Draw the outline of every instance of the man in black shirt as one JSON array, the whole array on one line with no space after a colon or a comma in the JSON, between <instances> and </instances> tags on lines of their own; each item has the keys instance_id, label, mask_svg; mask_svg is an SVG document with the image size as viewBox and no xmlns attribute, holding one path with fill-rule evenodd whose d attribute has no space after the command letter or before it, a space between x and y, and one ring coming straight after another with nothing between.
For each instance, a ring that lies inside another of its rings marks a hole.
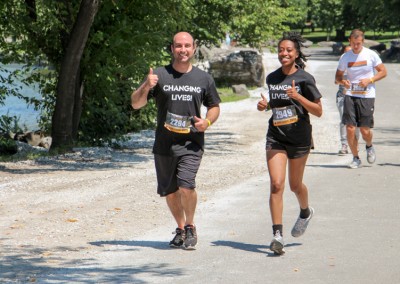
<instances>
[{"instance_id":1,"label":"man in black shirt","mask_svg":"<svg viewBox=\"0 0 400 284\"><path fill-rule=\"evenodd\" d=\"M173 63L164 67L160 67L154 70L151 67L146 79L139 88L131 94L131 103L133 108L138 109L146 105L149 98L154 98L157 106L157 126L153 149L158 185L158 194L166 198L167 204L177 224L176 234L169 244L172 247L183 247L187 249L195 249L197 242L197 235L194 218L197 201L197 194L195 190L195 178L200 165L204 149L204 133L218 118L220 111L219 105L220 101L213 78L207 73L192 65L191 60L194 55L196 46L193 38L188 32L179 32L174 36L171 48L173 56ZM201 119L201 107L202 103L207 109L206 117Z\"/></svg>"}]
</instances>

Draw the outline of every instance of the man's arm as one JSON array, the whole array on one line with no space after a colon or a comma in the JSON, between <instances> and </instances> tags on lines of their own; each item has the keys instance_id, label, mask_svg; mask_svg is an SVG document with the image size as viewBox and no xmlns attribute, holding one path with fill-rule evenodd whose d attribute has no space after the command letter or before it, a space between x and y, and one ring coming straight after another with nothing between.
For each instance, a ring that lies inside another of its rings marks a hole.
<instances>
[{"instance_id":1,"label":"man's arm","mask_svg":"<svg viewBox=\"0 0 400 284\"><path fill-rule=\"evenodd\" d=\"M344 75L345 71L341 71L337 69L336 71L335 78L335 84L339 85L343 85L346 89L350 88L350 81L348 80L344 80Z\"/></svg>"},{"instance_id":2,"label":"man's arm","mask_svg":"<svg viewBox=\"0 0 400 284\"><path fill-rule=\"evenodd\" d=\"M365 78L361 80L360 81L359 85L363 87L365 87L376 82L377 81L382 79L387 76L387 72L386 68L383 63L381 63L375 67L376 71L375 75L370 78Z\"/></svg>"},{"instance_id":3,"label":"man's arm","mask_svg":"<svg viewBox=\"0 0 400 284\"><path fill-rule=\"evenodd\" d=\"M155 87L158 81L158 76L154 74L153 75L153 70L154 69L150 68L149 73L145 82L136 90L131 94L131 106L135 109L139 109L146 105L147 103L147 98L150 90L154 87Z\"/></svg>"},{"instance_id":4,"label":"man's arm","mask_svg":"<svg viewBox=\"0 0 400 284\"><path fill-rule=\"evenodd\" d=\"M377 72L372 78L369 78L374 82L379 81L387 76L387 71L385 65L382 63L378 65L375 68Z\"/></svg>"}]
</instances>

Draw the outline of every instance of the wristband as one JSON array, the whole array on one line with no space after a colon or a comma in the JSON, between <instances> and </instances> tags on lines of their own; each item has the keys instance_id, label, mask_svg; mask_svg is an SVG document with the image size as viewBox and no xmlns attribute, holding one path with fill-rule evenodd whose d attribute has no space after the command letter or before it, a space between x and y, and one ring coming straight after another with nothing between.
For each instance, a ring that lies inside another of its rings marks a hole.
<instances>
[{"instance_id":1,"label":"wristband","mask_svg":"<svg viewBox=\"0 0 400 284\"><path fill-rule=\"evenodd\" d=\"M209 128L211 125L211 121L210 120L206 118L205 120L207 121L208 125Z\"/></svg>"},{"instance_id":2,"label":"wristband","mask_svg":"<svg viewBox=\"0 0 400 284\"><path fill-rule=\"evenodd\" d=\"M370 81L373 85L374 81L373 76L372 78L371 76Z\"/></svg>"}]
</instances>

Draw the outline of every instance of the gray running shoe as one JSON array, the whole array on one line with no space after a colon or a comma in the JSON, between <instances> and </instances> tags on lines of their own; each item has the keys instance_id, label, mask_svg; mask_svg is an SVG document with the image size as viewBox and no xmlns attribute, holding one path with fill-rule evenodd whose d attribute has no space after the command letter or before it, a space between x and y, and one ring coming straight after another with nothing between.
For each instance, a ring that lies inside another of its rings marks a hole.
<instances>
[{"instance_id":1,"label":"gray running shoe","mask_svg":"<svg viewBox=\"0 0 400 284\"><path fill-rule=\"evenodd\" d=\"M313 216L314 212L314 209L311 207L309 207L310 211L310 215L308 218L304 219L303 219L299 217L298 218L293 228L292 227L291 235L294 237L299 237L304 234L310 221Z\"/></svg>"},{"instance_id":2,"label":"gray running shoe","mask_svg":"<svg viewBox=\"0 0 400 284\"><path fill-rule=\"evenodd\" d=\"M173 248L179 248L183 246L185 238L185 230L178 228L176 228L175 232L171 232L174 234L176 234L174 238L170 241L169 246Z\"/></svg>"},{"instance_id":3,"label":"gray running shoe","mask_svg":"<svg viewBox=\"0 0 400 284\"><path fill-rule=\"evenodd\" d=\"M369 147L371 148L366 148L367 155L367 159L368 163L373 164L375 162L376 158L375 151L373 146Z\"/></svg>"},{"instance_id":4,"label":"gray running shoe","mask_svg":"<svg viewBox=\"0 0 400 284\"><path fill-rule=\"evenodd\" d=\"M196 249L197 241L197 236L196 227L193 225L186 225L185 228L185 233L184 248L188 250L192 250Z\"/></svg>"},{"instance_id":5,"label":"gray running shoe","mask_svg":"<svg viewBox=\"0 0 400 284\"><path fill-rule=\"evenodd\" d=\"M347 154L348 154L348 146L346 144L342 144L341 148L338 153L342 155Z\"/></svg>"},{"instance_id":6,"label":"gray running shoe","mask_svg":"<svg viewBox=\"0 0 400 284\"><path fill-rule=\"evenodd\" d=\"M361 160L355 157L353 157L353 161L348 165L349 168L354 169L360 168L362 167L361 162Z\"/></svg>"},{"instance_id":7,"label":"gray running shoe","mask_svg":"<svg viewBox=\"0 0 400 284\"><path fill-rule=\"evenodd\" d=\"M277 230L270 244L270 250L274 252L275 255L282 255L285 253L284 246L284 241L282 236L279 230Z\"/></svg>"}]
</instances>

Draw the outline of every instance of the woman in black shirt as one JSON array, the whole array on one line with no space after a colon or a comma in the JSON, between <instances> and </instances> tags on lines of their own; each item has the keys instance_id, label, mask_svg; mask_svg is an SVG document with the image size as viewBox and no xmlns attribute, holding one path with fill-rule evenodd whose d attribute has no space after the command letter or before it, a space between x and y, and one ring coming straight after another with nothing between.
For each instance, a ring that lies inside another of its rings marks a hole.
<instances>
[{"instance_id":1,"label":"woman in black shirt","mask_svg":"<svg viewBox=\"0 0 400 284\"><path fill-rule=\"evenodd\" d=\"M272 116L269 121L269 125L266 140L266 148L267 162L270 179L270 197L269 201L273 227L273 238L269 248L277 255L281 255L285 253L284 247L282 218L283 210L283 196L286 173L286 168L288 164L288 176L290 188L296 195L300 208L300 214L291 232L293 237L299 237L304 233L313 215L314 209L308 205L308 191L303 181L303 176L306 163L312 144L312 131L309 114L310 113L318 117L322 115L321 95L316 86L313 76L304 70L306 58L301 50L302 44L305 40L297 33L288 31L278 43L278 58L282 66L267 76L266 82L268 89L269 101L262 95L262 100L258 102L257 109L262 112L268 108L272 110Z\"/></svg>"}]
</instances>

